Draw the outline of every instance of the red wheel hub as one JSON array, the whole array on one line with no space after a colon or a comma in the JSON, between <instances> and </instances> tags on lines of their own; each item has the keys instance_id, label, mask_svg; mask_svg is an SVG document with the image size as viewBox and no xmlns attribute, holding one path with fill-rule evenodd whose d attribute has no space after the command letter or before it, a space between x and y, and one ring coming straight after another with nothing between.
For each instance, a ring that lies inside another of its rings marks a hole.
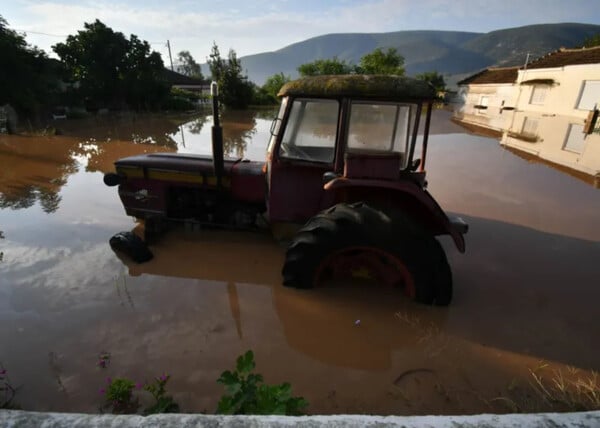
<instances>
[{"instance_id":1,"label":"red wheel hub","mask_svg":"<svg viewBox=\"0 0 600 428\"><path fill-rule=\"evenodd\" d=\"M396 256L382 249L371 247L354 246L342 249L327 256L320 264L315 274L315 286L322 286L327 279L338 280L348 280L354 278L364 278L389 287L401 287L409 297L414 298L415 294L414 279L404 263Z\"/></svg>"}]
</instances>

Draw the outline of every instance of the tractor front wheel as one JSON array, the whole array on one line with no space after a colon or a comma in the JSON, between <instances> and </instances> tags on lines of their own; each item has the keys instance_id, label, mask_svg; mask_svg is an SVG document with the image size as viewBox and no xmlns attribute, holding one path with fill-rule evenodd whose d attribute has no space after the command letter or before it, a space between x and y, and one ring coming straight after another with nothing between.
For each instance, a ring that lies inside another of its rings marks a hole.
<instances>
[{"instance_id":1,"label":"tractor front wheel","mask_svg":"<svg viewBox=\"0 0 600 428\"><path fill-rule=\"evenodd\" d=\"M328 282L349 280L353 278L365 278L375 283L402 289L406 295L421 303L428 304L449 305L452 294L452 276L443 249L434 237L423 232L411 219L401 212L387 213L375 209L363 203L339 204L315 216L300 229L288 247L282 272L284 285L300 288L310 288L324 285Z\"/></svg>"}]
</instances>

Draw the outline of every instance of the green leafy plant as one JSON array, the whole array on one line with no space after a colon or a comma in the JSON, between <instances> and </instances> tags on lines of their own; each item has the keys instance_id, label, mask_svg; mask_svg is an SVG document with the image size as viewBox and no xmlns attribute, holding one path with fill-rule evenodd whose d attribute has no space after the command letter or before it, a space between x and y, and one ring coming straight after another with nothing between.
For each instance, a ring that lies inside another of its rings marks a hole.
<instances>
[{"instance_id":1,"label":"green leafy plant","mask_svg":"<svg viewBox=\"0 0 600 428\"><path fill-rule=\"evenodd\" d=\"M150 392L156 402L153 405L145 409L145 414L168 413L175 413L179 411L179 406L173 399L173 397L166 394L166 385L170 378L171 375L163 374L144 386L144 390Z\"/></svg>"},{"instance_id":2,"label":"green leafy plant","mask_svg":"<svg viewBox=\"0 0 600 428\"><path fill-rule=\"evenodd\" d=\"M132 380L125 378L114 378L116 379L107 378L108 385L106 389L101 389L100 392L104 394L106 399L105 408L110 408L113 413L135 413L139 405L138 399L133 397L133 392L136 385Z\"/></svg>"},{"instance_id":3,"label":"green leafy plant","mask_svg":"<svg viewBox=\"0 0 600 428\"><path fill-rule=\"evenodd\" d=\"M262 375L253 373L255 365L253 352L249 350L243 355L237 358L235 371L224 371L217 381L225 386L226 392L218 402L217 414L257 414L300 415L308 403L303 397L293 397L289 383L284 383L277 385L264 385Z\"/></svg>"}]
</instances>

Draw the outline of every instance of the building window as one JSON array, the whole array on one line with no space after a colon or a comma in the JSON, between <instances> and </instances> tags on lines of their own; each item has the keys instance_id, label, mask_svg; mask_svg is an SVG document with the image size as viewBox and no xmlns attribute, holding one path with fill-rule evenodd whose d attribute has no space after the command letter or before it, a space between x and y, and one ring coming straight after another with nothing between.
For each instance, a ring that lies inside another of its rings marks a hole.
<instances>
[{"instance_id":1,"label":"building window","mask_svg":"<svg viewBox=\"0 0 600 428\"><path fill-rule=\"evenodd\" d=\"M291 110L281 143L279 153L282 158L295 159L306 161L331 163L334 159L334 151L337 131L339 104L336 100L316 99L295 99L292 105Z\"/></svg>"},{"instance_id":2,"label":"building window","mask_svg":"<svg viewBox=\"0 0 600 428\"><path fill-rule=\"evenodd\" d=\"M580 110L593 110L600 102L600 80L587 80L583 82L581 92L578 103L576 108Z\"/></svg>"},{"instance_id":3,"label":"building window","mask_svg":"<svg viewBox=\"0 0 600 428\"><path fill-rule=\"evenodd\" d=\"M523 135L533 137L537 136L537 132L539 121L537 118L525 117L521 133Z\"/></svg>"},{"instance_id":4,"label":"building window","mask_svg":"<svg viewBox=\"0 0 600 428\"><path fill-rule=\"evenodd\" d=\"M479 105L478 103L475 107L477 114L486 114L486 111L488 107L489 101L489 100L488 96L481 96L479 100Z\"/></svg>"},{"instance_id":5,"label":"building window","mask_svg":"<svg viewBox=\"0 0 600 428\"><path fill-rule=\"evenodd\" d=\"M401 104L356 102L351 104L351 112L347 140L347 146L350 151L357 150L394 151L404 153L407 147L409 137L410 117L410 106Z\"/></svg>"},{"instance_id":6,"label":"building window","mask_svg":"<svg viewBox=\"0 0 600 428\"><path fill-rule=\"evenodd\" d=\"M567 133L566 139L562 150L573 152L578 154L582 153L585 145L585 135L583 132L583 126L576 124L570 124Z\"/></svg>"},{"instance_id":7,"label":"building window","mask_svg":"<svg viewBox=\"0 0 600 428\"><path fill-rule=\"evenodd\" d=\"M537 85L533 87L532 96L531 94L530 104L537 105L543 105L548 91L548 86L543 86Z\"/></svg>"}]
</instances>

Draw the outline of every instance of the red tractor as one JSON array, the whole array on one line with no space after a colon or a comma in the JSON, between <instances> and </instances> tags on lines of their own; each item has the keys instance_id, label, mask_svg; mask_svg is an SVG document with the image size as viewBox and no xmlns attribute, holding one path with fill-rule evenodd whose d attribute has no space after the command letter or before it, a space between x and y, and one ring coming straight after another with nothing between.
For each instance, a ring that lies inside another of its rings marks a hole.
<instances>
[{"instance_id":1,"label":"red tractor","mask_svg":"<svg viewBox=\"0 0 600 428\"><path fill-rule=\"evenodd\" d=\"M213 98L213 156L163 153L128 157L115 161L116 173L105 174L106 185L119 185L119 194L127 214L145 220L146 236L161 229L167 220L190 222L217 227L248 229L289 224L297 226L288 246L282 272L284 285L307 289L332 281L362 277L378 283L401 288L409 297L426 304L448 305L452 297L452 275L444 251L435 236L449 233L461 253L466 249L463 234L467 232L467 224L459 218L450 219L426 189L425 166L428 134L435 91L426 82L398 76L348 75L308 77L286 84L279 93L282 98L280 110L272 125L265 163L238 159L224 159L216 93ZM122 235L111 240L115 247L131 253L133 245ZM419 134L419 126L424 118L424 130ZM420 148L418 159L415 150L418 144Z\"/></svg>"}]
</instances>

